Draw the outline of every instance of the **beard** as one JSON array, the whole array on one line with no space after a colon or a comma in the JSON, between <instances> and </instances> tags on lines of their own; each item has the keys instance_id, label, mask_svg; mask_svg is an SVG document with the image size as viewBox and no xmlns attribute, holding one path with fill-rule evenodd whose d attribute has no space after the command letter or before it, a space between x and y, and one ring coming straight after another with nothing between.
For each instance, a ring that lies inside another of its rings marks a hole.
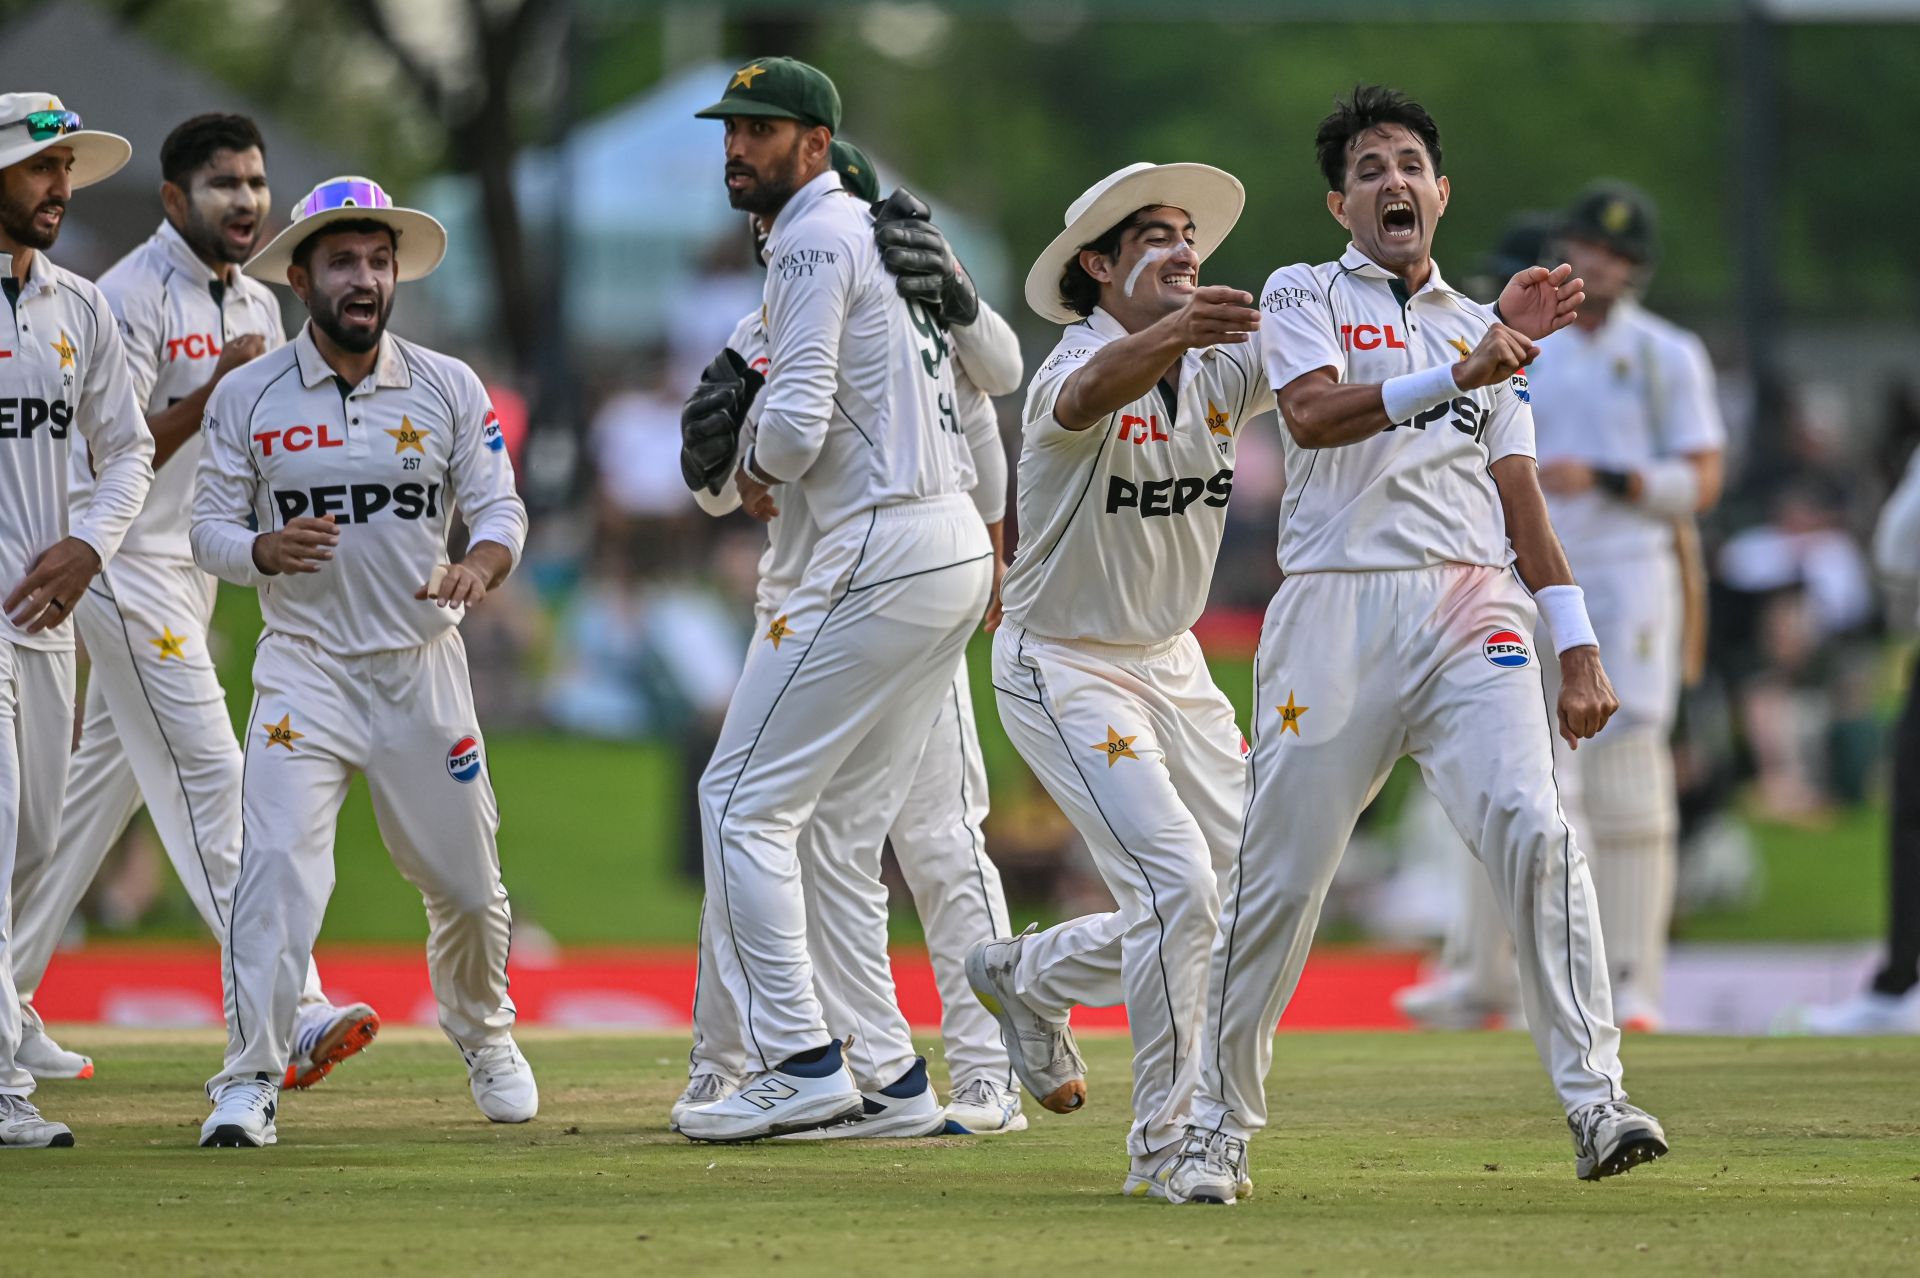
<instances>
[{"instance_id":1,"label":"beard","mask_svg":"<svg viewBox=\"0 0 1920 1278\"><path fill-rule=\"evenodd\" d=\"M797 139L789 154L779 162L777 171L764 174L744 164L728 163L727 176L743 174L751 179L750 184L740 189L727 189L731 208L759 216L769 223L793 196L800 184L797 179L801 144Z\"/></svg>"},{"instance_id":2,"label":"beard","mask_svg":"<svg viewBox=\"0 0 1920 1278\"><path fill-rule=\"evenodd\" d=\"M259 243L265 223L263 219L256 219L254 237L244 248L237 246L222 233L224 223L202 217L190 204L183 233L189 245L203 261L241 264L248 260Z\"/></svg>"},{"instance_id":3,"label":"beard","mask_svg":"<svg viewBox=\"0 0 1920 1278\"><path fill-rule=\"evenodd\" d=\"M65 209L65 202L51 200L29 207L9 196L0 195L0 229L15 243L28 249L43 250L51 248L58 239L59 224L50 232L42 231L36 224L35 219L38 213L49 208Z\"/></svg>"},{"instance_id":4,"label":"beard","mask_svg":"<svg viewBox=\"0 0 1920 1278\"><path fill-rule=\"evenodd\" d=\"M378 313L372 328L346 327L341 313L349 295L334 299L323 299L316 293L309 298L308 308L310 319L333 343L351 354L365 354L378 346L390 316L394 299L392 293L376 301Z\"/></svg>"}]
</instances>

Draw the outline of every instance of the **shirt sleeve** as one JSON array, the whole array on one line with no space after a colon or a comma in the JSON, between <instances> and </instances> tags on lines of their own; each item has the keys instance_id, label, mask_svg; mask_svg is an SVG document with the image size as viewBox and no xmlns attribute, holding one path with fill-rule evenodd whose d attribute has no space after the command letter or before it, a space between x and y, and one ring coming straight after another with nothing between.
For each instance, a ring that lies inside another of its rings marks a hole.
<instances>
[{"instance_id":1,"label":"shirt sleeve","mask_svg":"<svg viewBox=\"0 0 1920 1278\"><path fill-rule=\"evenodd\" d=\"M154 444L133 389L120 330L104 296L91 285L95 307L95 339L85 364L74 421L87 443L97 480L84 516L70 533L95 549L103 566L112 558L143 505L153 477Z\"/></svg>"},{"instance_id":2,"label":"shirt sleeve","mask_svg":"<svg viewBox=\"0 0 1920 1278\"><path fill-rule=\"evenodd\" d=\"M255 565L252 553L257 531L251 524L260 481L249 450L246 403L240 399L236 379L229 378L216 387L209 399L202 421L203 451L196 474L189 537L193 557L202 570L241 586L258 586L270 578Z\"/></svg>"},{"instance_id":3,"label":"shirt sleeve","mask_svg":"<svg viewBox=\"0 0 1920 1278\"><path fill-rule=\"evenodd\" d=\"M811 467L825 443L839 380L839 361L849 303L857 284L854 250L849 238L824 225L802 227L785 242L769 267L766 301L771 377L761 396L763 407L753 459L758 471L783 481L796 481Z\"/></svg>"},{"instance_id":4,"label":"shirt sleeve","mask_svg":"<svg viewBox=\"0 0 1920 1278\"><path fill-rule=\"evenodd\" d=\"M1090 343L1072 340L1073 330L1069 330L1069 337L1061 342L1036 371L1028 390L1022 424L1025 434L1036 446L1068 448L1084 445L1088 439L1100 439L1105 432L1094 428L1071 432L1059 424L1054 411L1066 382L1096 354L1100 347Z\"/></svg>"},{"instance_id":5,"label":"shirt sleeve","mask_svg":"<svg viewBox=\"0 0 1920 1278\"><path fill-rule=\"evenodd\" d=\"M1525 368L1509 378L1508 385L1494 387L1493 403L1483 441L1488 453L1488 465L1492 464L1507 456L1518 455L1537 458L1534 421L1532 416Z\"/></svg>"},{"instance_id":6,"label":"shirt sleeve","mask_svg":"<svg viewBox=\"0 0 1920 1278\"><path fill-rule=\"evenodd\" d=\"M1005 515L1008 472L1006 454L1000 436L998 415L989 396L973 383L962 368L955 384L961 428L972 459L975 481L969 495L985 523L991 524L1001 521Z\"/></svg>"},{"instance_id":7,"label":"shirt sleeve","mask_svg":"<svg viewBox=\"0 0 1920 1278\"><path fill-rule=\"evenodd\" d=\"M1725 443L1725 431L1715 390L1715 375L1703 343L1691 333L1682 333L1664 343L1657 357L1662 364L1658 423L1663 455L1674 456L1721 449Z\"/></svg>"},{"instance_id":8,"label":"shirt sleeve","mask_svg":"<svg viewBox=\"0 0 1920 1278\"><path fill-rule=\"evenodd\" d=\"M1254 334L1249 343L1242 347L1223 347L1219 349L1245 372L1247 386L1240 405L1238 418L1235 423L1236 434L1240 425L1265 412L1274 411L1277 407L1275 388L1266 374L1264 366L1264 330Z\"/></svg>"},{"instance_id":9,"label":"shirt sleeve","mask_svg":"<svg viewBox=\"0 0 1920 1278\"><path fill-rule=\"evenodd\" d=\"M526 508L516 489L514 473L499 421L478 376L462 364L455 403L456 413L448 473L459 511L469 529L469 546L488 540L508 548L514 566L518 564L524 545L528 524Z\"/></svg>"},{"instance_id":10,"label":"shirt sleeve","mask_svg":"<svg viewBox=\"0 0 1920 1278\"><path fill-rule=\"evenodd\" d=\"M103 278L99 285L117 321L135 403L144 411L150 405L166 340L162 296L158 288L134 288L134 272L113 271Z\"/></svg>"},{"instance_id":11,"label":"shirt sleeve","mask_svg":"<svg viewBox=\"0 0 1920 1278\"><path fill-rule=\"evenodd\" d=\"M1258 341L1269 387L1276 392L1304 374L1320 368L1330 369L1340 381L1345 379L1346 362L1326 290L1309 265L1302 263L1280 268L1269 277L1261 297L1262 318Z\"/></svg>"},{"instance_id":12,"label":"shirt sleeve","mask_svg":"<svg viewBox=\"0 0 1920 1278\"><path fill-rule=\"evenodd\" d=\"M1010 394L1018 390L1023 373L1022 356L1017 336L1003 318L982 299L974 324L953 328L948 335L954 346L962 371L981 391L990 396Z\"/></svg>"}]
</instances>

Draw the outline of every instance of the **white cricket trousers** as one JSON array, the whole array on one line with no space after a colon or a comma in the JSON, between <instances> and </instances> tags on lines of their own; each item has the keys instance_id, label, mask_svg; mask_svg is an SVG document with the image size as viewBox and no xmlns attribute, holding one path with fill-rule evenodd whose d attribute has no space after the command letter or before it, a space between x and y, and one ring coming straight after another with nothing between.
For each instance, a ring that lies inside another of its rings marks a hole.
<instances>
[{"instance_id":1,"label":"white cricket trousers","mask_svg":"<svg viewBox=\"0 0 1920 1278\"><path fill-rule=\"evenodd\" d=\"M1195 1122L1245 1139L1267 1125L1266 1082L1276 1024L1297 984L1329 884L1357 820L1400 756L1411 753L1456 830L1486 867L1516 942L1522 997L1535 1045L1565 1108L1625 1096L1595 895L1585 862L1555 793L1551 718L1532 644L1536 607L1511 570L1449 565L1404 571L1306 573L1286 579L1267 610L1256 666L1256 716L1243 844L1229 874L1210 974Z\"/></svg>"},{"instance_id":2,"label":"white cricket trousers","mask_svg":"<svg viewBox=\"0 0 1920 1278\"><path fill-rule=\"evenodd\" d=\"M957 495L885 507L850 518L822 535L785 609L754 644L699 789L708 898L702 917L709 950L703 967L724 987L738 1017L748 1072L770 1069L847 1031L856 1034L850 1065L863 1086L889 1085L912 1066L916 1054L896 1000L887 954L888 895L880 879L881 843L901 812L967 639L985 609L991 585L991 544L970 499ZM815 987L815 967L843 1007L825 1007ZM799 845L810 821L819 825L805 857ZM822 925L809 935L809 900Z\"/></svg>"},{"instance_id":3,"label":"white cricket trousers","mask_svg":"<svg viewBox=\"0 0 1920 1278\"><path fill-rule=\"evenodd\" d=\"M12 974L12 886L17 873L33 874L57 846L71 739L74 689L74 654L70 651L45 651L17 646L0 637L0 1094L26 1096L34 1090L34 1078L14 1060L22 1037L22 1008Z\"/></svg>"},{"instance_id":4,"label":"white cricket trousers","mask_svg":"<svg viewBox=\"0 0 1920 1278\"><path fill-rule=\"evenodd\" d=\"M334 841L338 812L355 771L365 775L381 836L398 870L423 894L429 926L427 958L442 1029L462 1052L509 1041L515 1011L506 987L511 918L494 841L499 817L474 708L464 647L457 630L418 647L358 656L333 655L311 640L269 632L256 649L241 794L243 844L223 952L229 1044L224 1069L209 1084L210 1093L230 1078L283 1077L303 981L334 882Z\"/></svg>"},{"instance_id":5,"label":"white cricket trousers","mask_svg":"<svg viewBox=\"0 0 1920 1278\"><path fill-rule=\"evenodd\" d=\"M1134 1046L1130 1154L1143 1158L1179 1140L1188 1121L1209 957L1217 928L1221 880L1239 846L1246 762L1232 706L1211 680L1200 646L1190 631L1157 646L1137 647L1046 638L1010 625L995 634L993 673L1002 721L1014 745L1085 840L1118 909L1069 921L1027 939L1015 977L1018 993L1038 1010L1063 1020L1075 1004L1108 1005L1124 997Z\"/></svg>"},{"instance_id":6,"label":"white cricket trousers","mask_svg":"<svg viewBox=\"0 0 1920 1278\"><path fill-rule=\"evenodd\" d=\"M70 765L58 850L32 873L18 876L15 893L14 975L27 1018L35 1018L31 1003L65 928L109 853L144 802L167 854L199 915L215 938L223 936L239 859L241 754L208 645L217 582L191 563L126 552L96 578L73 613L90 661L81 736ZM302 1002L323 1000L318 974L310 960Z\"/></svg>"},{"instance_id":7,"label":"white cricket trousers","mask_svg":"<svg viewBox=\"0 0 1920 1278\"><path fill-rule=\"evenodd\" d=\"M985 1076L1011 1088L1016 1085L996 1021L971 992L965 973L965 956L975 943L1010 933L1010 923L999 873L985 852L982 826L988 810L986 778L978 740L967 665L963 657L940 706L900 813L887 835L920 917L940 999L943 1048L952 1085ZM739 1079L749 1071L739 1015L715 971L707 904L703 902L689 1074L712 1072ZM821 854L814 846L820 831L839 828L842 822L831 810L839 797L831 782L800 840L803 882L808 886L810 952L833 943L820 933L841 926L817 907L813 865ZM859 993L826 989L827 973L816 964L815 990L825 1006L848 1007L844 1022L828 1012L829 1029L838 1037L856 1036L849 1064L864 1069L865 1061L859 1026L888 1020L886 1009L851 1007ZM872 1091L891 1084L896 1078L875 1078L856 1072L856 1082ZM762 635L775 617L771 614L759 620Z\"/></svg>"}]
</instances>

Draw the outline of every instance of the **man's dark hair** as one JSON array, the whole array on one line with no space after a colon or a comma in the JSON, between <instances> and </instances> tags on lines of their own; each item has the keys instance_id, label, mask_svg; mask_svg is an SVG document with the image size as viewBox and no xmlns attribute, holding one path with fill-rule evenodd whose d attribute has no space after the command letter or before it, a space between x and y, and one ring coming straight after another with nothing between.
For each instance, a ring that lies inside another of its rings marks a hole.
<instances>
[{"instance_id":1,"label":"man's dark hair","mask_svg":"<svg viewBox=\"0 0 1920 1278\"><path fill-rule=\"evenodd\" d=\"M1315 143L1318 163L1331 191L1343 191L1349 164L1349 149L1354 138L1368 131L1386 125L1401 125L1411 132L1425 145L1436 176L1441 173L1442 153L1438 126L1426 109L1399 92L1381 85L1357 85L1346 99L1335 99L1335 110L1320 122Z\"/></svg>"},{"instance_id":2,"label":"man's dark hair","mask_svg":"<svg viewBox=\"0 0 1920 1278\"><path fill-rule=\"evenodd\" d=\"M188 188L193 174L221 150L243 151L258 147L264 159L266 147L258 128L250 118L242 115L211 113L191 118L174 128L162 144L160 156L163 179L184 190Z\"/></svg>"},{"instance_id":3,"label":"man's dark hair","mask_svg":"<svg viewBox=\"0 0 1920 1278\"><path fill-rule=\"evenodd\" d=\"M1080 264L1079 253L1089 251L1111 258L1117 255L1121 240L1126 231L1140 223L1147 209L1143 208L1134 212L1096 239L1080 246L1064 269L1059 287L1062 298L1068 309L1083 317L1090 316L1099 303L1100 282L1094 279Z\"/></svg>"},{"instance_id":4,"label":"man's dark hair","mask_svg":"<svg viewBox=\"0 0 1920 1278\"><path fill-rule=\"evenodd\" d=\"M377 219L365 218L361 219L344 219L331 222L303 239L295 247L291 256L291 264L307 270L311 255L319 241L326 236L342 234L364 234L376 232L386 232L393 249L397 253L398 233L387 223Z\"/></svg>"}]
</instances>

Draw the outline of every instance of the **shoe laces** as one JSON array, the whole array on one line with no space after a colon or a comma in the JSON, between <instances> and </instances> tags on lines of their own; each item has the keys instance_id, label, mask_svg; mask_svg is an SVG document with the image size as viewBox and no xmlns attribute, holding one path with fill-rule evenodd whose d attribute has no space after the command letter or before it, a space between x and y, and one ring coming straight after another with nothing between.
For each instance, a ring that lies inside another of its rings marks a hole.
<instances>
[{"instance_id":1,"label":"shoe laces","mask_svg":"<svg viewBox=\"0 0 1920 1278\"><path fill-rule=\"evenodd\" d=\"M728 1089L728 1080L716 1073L704 1072L693 1076L686 1090L687 1099L696 1103L707 1103L719 1099Z\"/></svg>"},{"instance_id":2,"label":"shoe laces","mask_svg":"<svg viewBox=\"0 0 1920 1278\"><path fill-rule=\"evenodd\" d=\"M1246 1143L1244 1139L1233 1137L1219 1131L1189 1129L1181 1157L1197 1159L1207 1171L1240 1180L1246 1163Z\"/></svg>"},{"instance_id":3,"label":"shoe laces","mask_svg":"<svg viewBox=\"0 0 1920 1278\"><path fill-rule=\"evenodd\" d=\"M990 1078L978 1077L967 1081L955 1088L950 1098L951 1103L989 1108L997 1108L1005 1103L1000 1090Z\"/></svg>"},{"instance_id":4,"label":"shoe laces","mask_svg":"<svg viewBox=\"0 0 1920 1278\"><path fill-rule=\"evenodd\" d=\"M0 1094L0 1120L13 1121L24 1119L37 1119L41 1117L40 1113L34 1105L25 1097L8 1094Z\"/></svg>"},{"instance_id":5,"label":"shoe laces","mask_svg":"<svg viewBox=\"0 0 1920 1278\"><path fill-rule=\"evenodd\" d=\"M1582 1143L1591 1146L1595 1141L1601 1126L1608 1121L1624 1119L1638 1112L1632 1107L1619 1102L1606 1101L1593 1103L1583 1107L1568 1117L1569 1125Z\"/></svg>"},{"instance_id":6,"label":"shoe laces","mask_svg":"<svg viewBox=\"0 0 1920 1278\"><path fill-rule=\"evenodd\" d=\"M274 1101L280 1088L270 1079L262 1076L257 1078L232 1079L222 1086L215 1097L215 1107L219 1108L232 1100L240 1100L252 1107L262 1107Z\"/></svg>"},{"instance_id":7,"label":"shoe laces","mask_svg":"<svg viewBox=\"0 0 1920 1278\"><path fill-rule=\"evenodd\" d=\"M511 1043L486 1045L463 1054L470 1070L483 1073L489 1082L498 1076L516 1074L522 1067L522 1060L515 1046Z\"/></svg>"}]
</instances>

